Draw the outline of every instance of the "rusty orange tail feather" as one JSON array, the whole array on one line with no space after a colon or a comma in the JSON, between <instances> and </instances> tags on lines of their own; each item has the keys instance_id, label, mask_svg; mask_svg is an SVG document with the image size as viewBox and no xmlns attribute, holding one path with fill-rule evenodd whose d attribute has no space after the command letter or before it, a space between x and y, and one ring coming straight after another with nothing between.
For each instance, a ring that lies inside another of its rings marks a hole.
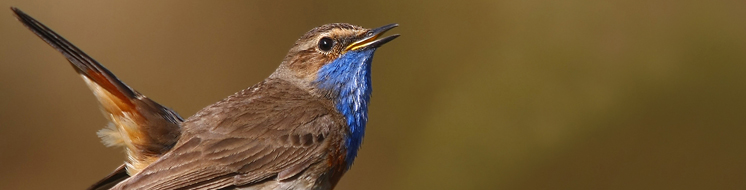
<instances>
[{"instance_id":1,"label":"rusty orange tail feather","mask_svg":"<svg viewBox=\"0 0 746 190\"><path fill-rule=\"evenodd\" d=\"M38 36L65 56L93 92L100 104L106 116L112 124L98 132L104 143L108 146L122 146L126 149L128 160L125 164L127 172L132 175L141 170L169 150L177 141L180 135L180 124L183 120L176 112L151 100L120 81L115 75L74 45L35 19L16 8L12 7L14 13L21 22ZM108 177L124 177L121 175L111 175Z\"/></svg>"}]
</instances>

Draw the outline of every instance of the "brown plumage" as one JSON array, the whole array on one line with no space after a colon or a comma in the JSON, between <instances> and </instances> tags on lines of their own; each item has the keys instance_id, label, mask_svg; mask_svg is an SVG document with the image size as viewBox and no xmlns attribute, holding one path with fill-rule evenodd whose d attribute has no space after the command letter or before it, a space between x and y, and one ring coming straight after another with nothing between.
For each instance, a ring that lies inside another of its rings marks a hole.
<instances>
[{"instance_id":1,"label":"brown plumage","mask_svg":"<svg viewBox=\"0 0 746 190\"><path fill-rule=\"evenodd\" d=\"M342 135L331 131L345 131L343 117L335 112L329 101L312 95L290 83L282 80L266 80L261 83L233 95L224 100L205 108L183 123L184 129L181 141L167 154L137 175L116 188L129 189L166 189L216 187L236 187L264 181L271 178L280 181L293 177L319 177L313 176L296 175L305 170L313 170L315 166L326 166L328 162L335 162L335 158L330 156L329 152L337 151L338 143L343 139ZM320 182L331 185L330 181Z\"/></svg>"},{"instance_id":2,"label":"brown plumage","mask_svg":"<svg viewBox=\"0 0 746 190\"><path fill-rule=\"evenodd\" d=\"M332 189L351 164L347 149L354 149L355 155L358 147L347 147L351 133L349 116L340 112L339 104L344 93L318 86L327 79L317 75L321 68L331 63L349 51L367 50L360 60L369 62L375 48L397 37L398 35L377 39L383 32L397 25L389 25L373 30L347 24L328 24L311 30L298 40L275 72L265 80L205 108L183 121L175 112L143 96L121 82L101 65L51 30L16 8L11 8L22 22L44 40L64 54L84 79L97 97L112 125L98 133L108 146L125 146L128 156L127 163L96 184L91 189L188 189ZM355 104L363 101L367 106L367 99L354 99Z\"/></svg>"}]
</instances>

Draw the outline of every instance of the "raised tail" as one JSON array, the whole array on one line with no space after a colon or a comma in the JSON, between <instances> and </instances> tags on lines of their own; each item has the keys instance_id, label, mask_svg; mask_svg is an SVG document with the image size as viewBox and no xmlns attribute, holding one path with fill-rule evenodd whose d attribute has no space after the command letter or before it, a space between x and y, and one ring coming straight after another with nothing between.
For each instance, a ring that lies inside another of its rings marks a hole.
<instances>
[{"instance_id":1,"label":"raised tail","mask_svg":"<svg viewBox=\"0 0 746 190\"><path fill-rule=\"evenodd\" d=\"M105 114L112 124L98 132L104 144L108 146L122 146L126 149L128 160L125 164L127 173L133 175L147 166L169 150L178 141L180 134L180 124L183 120L176 112L153 101L126 85L108 70L81 50L41 23L15 7L11 7L19 21L41 38L64 55L90 88L100 103ZM122 175L110 175L110 176L123 177ZM121 169L114 172L122 173Z\"/></svg>"}]
</instances>

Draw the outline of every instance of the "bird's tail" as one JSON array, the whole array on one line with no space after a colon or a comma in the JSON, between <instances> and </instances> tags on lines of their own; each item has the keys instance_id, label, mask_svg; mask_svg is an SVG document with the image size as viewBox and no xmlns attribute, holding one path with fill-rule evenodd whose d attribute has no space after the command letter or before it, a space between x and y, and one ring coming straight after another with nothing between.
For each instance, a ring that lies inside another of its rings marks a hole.
<instances>
[{"instance_id":1,"label":"bird's tail","mask_svg":"<svg viewBox=\"0 0 746 190\"><path fill-rule=\"evenodd\" d=\"M35 19L13 6L12 10L21 22L38 36L64 55L90 88L101 105L105 115L112 122L109 126L97 132L106 146L123 146L127 151L128 160L126 166L127 172L131 175L136 173L157 159L171 148L177 141L180 135L180 124L183 120L177 113L153 101L129 87L114 76L111 72L85 53L56 33Z\"/></svg>"}]
</instances>

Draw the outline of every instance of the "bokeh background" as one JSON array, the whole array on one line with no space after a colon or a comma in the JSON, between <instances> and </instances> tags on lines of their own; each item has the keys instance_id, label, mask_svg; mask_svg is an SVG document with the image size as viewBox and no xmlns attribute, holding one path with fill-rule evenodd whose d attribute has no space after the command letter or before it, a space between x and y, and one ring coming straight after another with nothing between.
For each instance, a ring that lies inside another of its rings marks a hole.
<instances>
[{"instance_id":1,"label":"bokeh background","mask_svg":"<svg viewBox=\"0 0 746 190\"><path fill-rule=\"evenodd\" d=\"M52 1L2 0L0 8L0 189L83 189L123 163L123 150L103 147L95 133L106 124L91 93L62 56L17 22L8 8L15 5L52 28L105 65L130 86L185 116L265 78L274 70L296 39L313 27L332 22L346 22L371 27L397 22L402 26L391 31L403 35L377 52L373 68L374 93L365 143L352 170L340 181L339 189L746 189L746 10L746 1L603 0L461 1L203 1L185 0L141 1L104 1L84 0Z\"/></svg>"}]
</instances>

